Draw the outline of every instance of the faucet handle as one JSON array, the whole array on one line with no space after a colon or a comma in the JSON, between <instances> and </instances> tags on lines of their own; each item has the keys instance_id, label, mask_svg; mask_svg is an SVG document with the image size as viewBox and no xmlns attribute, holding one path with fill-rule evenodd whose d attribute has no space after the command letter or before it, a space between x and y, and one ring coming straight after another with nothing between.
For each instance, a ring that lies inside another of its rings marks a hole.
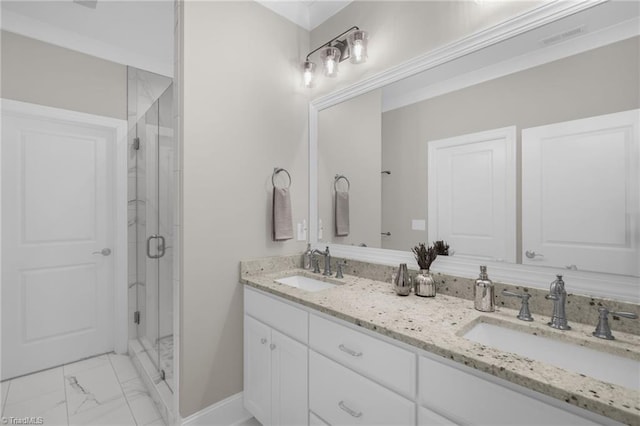
<instances>
[{"instance_id":1,"label":"faucet handle","mask_svg":"<svg viewBox=\"0 0 640 426\"><path fill-rule=\"evenodd\" d=\"M516 297L522 300L521 308L517 318L523 321L527 321L529 322L534 320L530 312L529 306L528 302L531 296L529 293L518 293L506 290L502 290L502 295L510 297Z\"/></svg>"},{"instance_id":2,"label":"faucet handle","mask_svg":"<svg viewBox=\"0 0 640 426\"><path fill-rule=\"evenodd\" d=\"M344 278L343 273L343 266L346 266L346 260L345 260L341 262L337 262L337 271L335 277L340 279L343 278Z\"/></svg>"},{"instance_id":3,"label":"faucet handle","mask_svg":"<svg viewBox=\"0 0 640 426\"><path fill-rule=\"evenodd\" d=\"M595 330L592 334L596 337L608 340L613 340L616 338L612 335L608 320L608 315L609 313L616 316L632 319L636 319L639 317L635 313L625 312L617 312L609 311L607 307L603 306L598 308L599 314L599 320Z\"/></svg>"}]
</instances>

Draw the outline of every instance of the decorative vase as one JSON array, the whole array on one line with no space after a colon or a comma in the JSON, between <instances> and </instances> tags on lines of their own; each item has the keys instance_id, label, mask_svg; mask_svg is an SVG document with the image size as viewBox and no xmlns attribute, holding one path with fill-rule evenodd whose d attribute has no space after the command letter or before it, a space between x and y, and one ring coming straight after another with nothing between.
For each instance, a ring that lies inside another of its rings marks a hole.
<instances>
[{"instance_id":1,"label":"decorative vase","mask_svg":"<svg viewBox=\"0 0 640 426\"><path fill-rule=\"evenodd\" d=\"M421 269L414 279L414 291L417 296L428 297L435 297L436 293L436 285L435 280L432 275L428 269Z\"/></svg>"},{"instance_id":2,"label":"decorative vase","mask_svg":"<svg viewBox=\"0 0 640 426\"><path fill-rule=\"evenodd\" d=\"M394 284L396 293L401 296L406 296L410 294L411 290L411 281L409 276L407 267L406 263L402 263L404 264L400 264L399 268L394 280Z\"/></svg>"}]
</instances>

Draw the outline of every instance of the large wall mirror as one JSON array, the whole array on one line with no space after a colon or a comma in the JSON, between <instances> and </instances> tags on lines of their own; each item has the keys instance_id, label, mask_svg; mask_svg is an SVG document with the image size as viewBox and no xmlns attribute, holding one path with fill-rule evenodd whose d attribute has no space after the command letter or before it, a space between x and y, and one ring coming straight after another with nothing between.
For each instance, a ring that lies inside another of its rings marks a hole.
<instances>
[{"instance_id":1,"label":"large wall mirror","mask_svg":"<svg viewBox=\"0 0 640 426\"><path fill-rule=\"evenodd\" d=\"M450 257L436 262L442 271L470 275L480 263L492 265L502 279L534 285L549 282L554 273L562 271L580 282L575 285L593 294L637 300L639 291L640 260L640 155L639 151L640 64L639 4L634 2L612 2L594 6L388 84L371 84L369 90L349 89L312 103L312 192L312 242L318 246L329 245L335 254L388 263L411 259L409 250L418 243L445 240L450 246ZM616 289L596 287L604 281L618 283Z\"/></svg>"}]
</instances>

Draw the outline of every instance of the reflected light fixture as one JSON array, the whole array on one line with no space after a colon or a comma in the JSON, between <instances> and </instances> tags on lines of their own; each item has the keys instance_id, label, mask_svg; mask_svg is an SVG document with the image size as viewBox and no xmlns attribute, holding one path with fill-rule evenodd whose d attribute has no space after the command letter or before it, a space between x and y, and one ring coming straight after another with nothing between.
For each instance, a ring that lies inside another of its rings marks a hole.
<instances>
[{"instance_id":1,"label":"reflected light fixture","mask_svg":"<svg viewBox=\"0 0 640 426\"><path fill-rule=\"evenodd\" d=\"M339 63L349 58L351 63L358 64L366 62L367 58L367 51L368 35L366 31L360 30L357 26L353 26L309 53L302 65L304 86L310 88L314 86L314 82L316 65L308 58L313 54L319 51L323 66L325 76L333 78L337 76ZM346 35L346 39L340 39Z\"/></svg>"}]
</instances>

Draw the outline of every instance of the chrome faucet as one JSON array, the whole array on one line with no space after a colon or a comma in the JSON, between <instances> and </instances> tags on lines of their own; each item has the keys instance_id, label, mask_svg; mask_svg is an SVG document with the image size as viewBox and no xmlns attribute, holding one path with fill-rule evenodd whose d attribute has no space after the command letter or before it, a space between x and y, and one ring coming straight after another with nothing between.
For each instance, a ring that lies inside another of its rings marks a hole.
<instances>
[{"instance_id":1,"label":"chrome faucet","mask_svg":"<svg viewBox=\"0 0 640 426\"><path fill-rule=\"evenodd\" d=\"M547 299L553 301L553 311L551 319L548 323L550 327L562 330L569 330L572 328L567 324L566 313L566 299L567 295L562 278L562 275L557 275L557 279L552 282L550 286L550 293L544 297Z\"/></svg>"},{"instance_id":2,"label":"chrome faucet","mask_svg":"<svg viewBox=\"0 0 640 426\"><path fill-rule=\"evenodd\" d=\"M323 275L326 276L330 276L332 275L330 262L331 262L331 258L330 253L328 245L325 250L326 251L321 251L317 249L313 250L313 254L318 254L324 256L324 268Z\"/></svg>"},{"instance_id":3,"label":"chrome faucet","mask_svg":"<svg viewBox=\"0 0 640 426\"><path fill-rule=\"evenodd\" d=\"M603 339L609 340L613 340L615 339L611 332L608 320L608 314L610 313L615 316L627 318L632 319L637 319L638 317L635 313L625 312L613 312L608 310L608 308L602 306L598 308L599 314L599 320L595 330L592 334L596 337Z\"/></svg>"}]
</instances>

